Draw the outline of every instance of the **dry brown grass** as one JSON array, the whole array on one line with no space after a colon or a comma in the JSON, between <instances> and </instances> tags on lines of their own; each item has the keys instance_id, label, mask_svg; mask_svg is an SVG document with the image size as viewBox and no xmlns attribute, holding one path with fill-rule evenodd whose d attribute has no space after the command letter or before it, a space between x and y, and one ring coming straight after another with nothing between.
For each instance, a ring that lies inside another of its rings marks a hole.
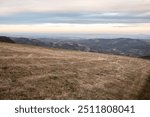
<instances>
[{"instance_id":1,"label":"dry brown grass","mask_svg":"<svg viewBox=\"0 0 150 117\"><path fill-rule=\"evenodd\" d=\"M0 99L150 99L150 61L141 59L111 55L102 54L85 52L81 52L52 49L45 48L32 46L3 43L0 43Z\"/></svg>"}]
</instances>

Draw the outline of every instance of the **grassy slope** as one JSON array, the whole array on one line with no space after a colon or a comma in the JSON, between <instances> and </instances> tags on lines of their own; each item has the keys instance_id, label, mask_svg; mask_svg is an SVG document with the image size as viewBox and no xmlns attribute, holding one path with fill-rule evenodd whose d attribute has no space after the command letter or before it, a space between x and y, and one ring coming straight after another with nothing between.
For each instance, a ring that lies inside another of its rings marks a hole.
<instances>
[{"instance_id":1,"label":"grassy slope","mask_svg":"<svg viewBox=\"0 0 150 117\"><path fill-rule=\"evenodd\" d=\"M0 43L0 99L150 99L150 61L136 58L123 57L119 56L93 53L83 52L68 51L64 50L51 49L39 47L23 45Z\"/></svg>"}]
</instances>

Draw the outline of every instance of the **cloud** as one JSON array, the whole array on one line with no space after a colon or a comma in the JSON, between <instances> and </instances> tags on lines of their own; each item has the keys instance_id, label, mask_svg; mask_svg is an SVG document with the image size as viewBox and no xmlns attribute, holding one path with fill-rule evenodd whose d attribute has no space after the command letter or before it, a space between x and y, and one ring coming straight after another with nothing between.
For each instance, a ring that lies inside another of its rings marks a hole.
<instances>
[{"instance_id":1,"label":"cloud","mask_svg":"<svg viewBox=\"0 0 150 117\"><path fill-rule=\"evenodd\" d=\"M150 33L149 29L150 25L150 0L0 0L0 32L18 31L45 32L43 31L54 32L82 32L127 32L136 33L141 32ZM74 29L71 28L74 27Z\"/></svg>"},{"instance_id":2,"label":"cloud","mask_svg":"<svg viewBox=\"0 0 150 117\"><path fill-rule=\"evenodd\" d=\"M107 0L103 1L97 0L0 0L0 24L22 24L43 23L86 23L84 24L93 23L149 23L150 21L150 0Z\"/></svg>"},{"instance_id":3,"label":"cloud","mask_svg":"<svg viewBox=\"0 0 150 117\"><path fill-rule=\"evenodd\" d=\"M26 12L66 12L131 12L129 11L133 12L137 11L142 12L150 11L150 0L102 0L104 1L100 0L0 0L0 15L5 15L13 13Z\"/></svg>"},{"instance_id":4,"label":"cloud","mask_svg":"<svg viewBox=\"0 0 150 117\"><path fill-rule=\"evenodd\" d=\"M150 23L150 14L148 13L137 13L139 12L127 13L126 12L120 13L112 12L106 13L108 12L100 13L93 13L89 12L84 13L80 12L72 12L74 13L66 12L68 13L61 12L57 13L53 12L23 12L25 13L20 13L4 16L0 16L0 24L25 24L50 23L65 23L82 24L89 24L106 23Z\"/></svg>"}]
</instances>

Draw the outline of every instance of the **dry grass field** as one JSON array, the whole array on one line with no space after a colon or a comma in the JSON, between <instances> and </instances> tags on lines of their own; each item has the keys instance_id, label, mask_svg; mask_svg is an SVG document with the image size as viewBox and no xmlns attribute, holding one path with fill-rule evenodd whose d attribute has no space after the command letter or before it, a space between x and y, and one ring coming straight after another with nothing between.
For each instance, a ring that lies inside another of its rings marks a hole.
<instances>
[{"instance_id":1,"label":"dry grass field","mask_svg":"<svg viewBox=\"0 0 150 117\"><path fill-rule=\"evenodd\" d=\"M150 99L150 61L142 59L137 58L125 57L113 55L102 54L86 52L70 51L58 49L51 49L33 46L25 45L14 44L4 43L0 43L0 99L63 99Z\"/></svg>"}]
</instances>

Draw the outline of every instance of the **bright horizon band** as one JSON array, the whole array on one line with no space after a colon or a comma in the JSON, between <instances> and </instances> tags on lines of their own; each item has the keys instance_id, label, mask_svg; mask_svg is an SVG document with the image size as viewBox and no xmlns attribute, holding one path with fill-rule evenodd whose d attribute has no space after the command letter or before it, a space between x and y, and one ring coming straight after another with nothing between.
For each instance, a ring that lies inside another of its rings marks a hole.
<instances>
[{"instance_id":1,"label":"bright horizon band","mask_svg":"<svg viewBox=\"0 0 150 117\"><path fill-rule=\"evenodd\" d=\"M150 24L150 23L133 24L52 24L48 23L50 24L34 24L16 25L0 25L0 32L5 32L3 33L10 32L25 32L42 33L61 33L110 33L127 34L139 34L137 33L145 34L150 33L150 28L149 30Z\"/></svg>"}]
</instances>

